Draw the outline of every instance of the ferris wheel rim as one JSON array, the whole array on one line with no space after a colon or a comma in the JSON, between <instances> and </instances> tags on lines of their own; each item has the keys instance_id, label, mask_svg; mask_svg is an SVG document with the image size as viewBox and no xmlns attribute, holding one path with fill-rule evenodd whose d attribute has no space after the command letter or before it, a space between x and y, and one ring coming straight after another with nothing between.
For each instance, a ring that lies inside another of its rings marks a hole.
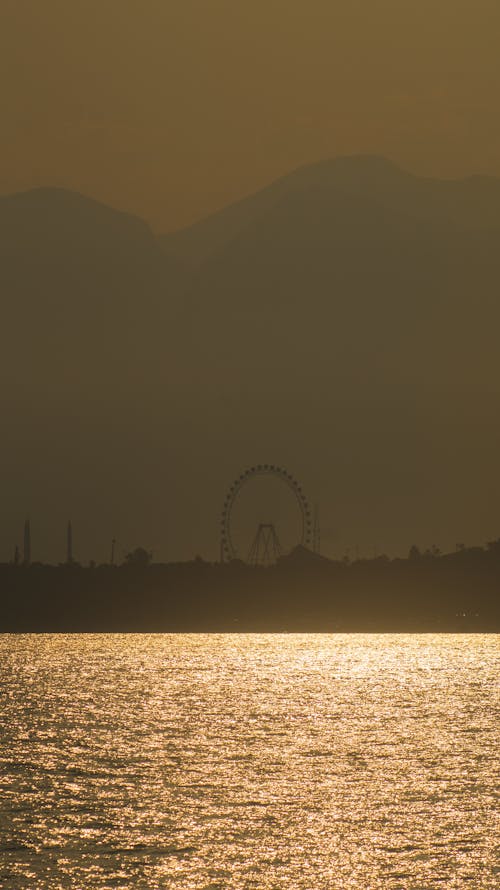
<instances>
[{"instance_id":1,"label":"ferris wheel rim","mask_svg":"<svg viewBox=\"0 0 500 890\"><path fill-rule=\"evenodd\" d=\"M285 483L294 495L298 506L301 518L301 531L299 545L308 547L311 545L312 535L311 512L308 500L297 478L281 465L271 464L257 464L246 469L235 478L227 491L221 515L221 561L239 559L238 552L233 542L231 531L231 516L234 505L241 490L250 480L259 476L272 476L279 479Z\"/></svg>"}]
</instances>

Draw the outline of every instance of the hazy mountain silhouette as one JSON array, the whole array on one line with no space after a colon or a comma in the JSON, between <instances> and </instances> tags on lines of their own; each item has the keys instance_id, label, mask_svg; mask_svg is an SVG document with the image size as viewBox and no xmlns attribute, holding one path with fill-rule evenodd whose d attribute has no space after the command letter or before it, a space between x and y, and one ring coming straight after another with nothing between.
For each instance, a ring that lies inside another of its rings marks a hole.
<instances>
[{"instance_id":1,"label":"hazy mountain silhouette","mask_svg":"<svg viewBox=\"0 0 500 890\"><path fill-rule=\"evenodd\" d=\"M47 518L46 547L63 517L74 514L89 556L102 540L101 560L107 553L107 539L114 533L131 550L139 540L164 558L201 551L217 556L217 510L232 476L245 464L271 459L292 467L321 508L325 549L357 544L401 549L411 542L446 545L462 539L486 540L498 536L500 480L495 479L500 426L496 410L500 361L496 343L500 312L500 181L483 177L448 183L410 176L381 158L345 158L300 169L254 195L181 232L156 238L144 222L69 192L47 189L0 199L0 284L3 297L4 510L1 538L15 543L12 523L35 511Z\"/></svg>"},{"instance_id":2,"label":"hazy mountain silhouette","mask_svg":"<svg viewBox=\"0 0 500 890\"><path fill-rule=\"evenodd\" d=\"M15 368L14 380L28 384L45 381L47 388L58 390L79 382L85 387L93 378L96 384L105 385L103 374L113 376L113 367L126 375L131 356L138 348L146 355L151 353L150 326L157 318L164 319L166 300L177 286L175 262L168 263L147 223L131 215L119 212L78 194L59 189L39 189L0 198L0 284L2 295L4 329L9 331L2 358Z\"/></svg>"},{"instance_id":3,"label":"hazy mountain silhouette","mask_svg":"<svg viewBox=\"0 0 500 890\"><path fill-rule=\"evenodd\" d=\"M281 200L293 193L311 189L338 189L346 194L376 201L381 207L434 223L449 222L468 230L500 227L500 180L486 176L473 176L459 180L440 180L418 177L404 171L384 158L373 156L338 157L303 167L279 179L257 193L241 200L187 228L160 237L161 244L171 256L176 255L185 262L196 265L233 240L236 235L261 218Z\"/></svg>"},{"instance_id":4,"label":"hazy mountain silhouette","mask_svg":"<svg viewBox=\"0 0 500 890\"><path fill-rule=\"evenodd\" d=\"M49 188L39 188L30 191L0 197L0 228L2 257L19 257L26 251L43 262L71 260L93 260L113 253L126 260L125 248L151 262L159 252L155 239L146 223L134 216L112 209L101 203L65 189Z\"/></svg>"},{"instance_id":5,"label":"hazy mountain silhouette","mask_svg":"<svg viewBox=\"0 0 500 890\"><path fill-rule=\"evenodd\" d=\"M213 356L213 340L206 335L212 323L215 337L221 340L221 366L225 374L224 357L253 367L256 337L259 343L259 360L279 374L280 363L273 363L278 342L300 343L301 356L315 361L328 350L330 367L343 375L361 370L360 365L372 374L373 365L409 382L422 383L422 374L432 385L485 384L496 365L493 331L500 318L497 303L490 297L500 273L497 245L500 234L500 180L477 176L461 181L438 181L413 177L380 158L342 158L300 169L261 192L186 230L160 239L170 253L193 265L194 271L185 300L189 329L196 318L200 336L195 348L203 350L203 343ZM266 363L266 342L270 352Z\"/></svg>"}]
</instances>

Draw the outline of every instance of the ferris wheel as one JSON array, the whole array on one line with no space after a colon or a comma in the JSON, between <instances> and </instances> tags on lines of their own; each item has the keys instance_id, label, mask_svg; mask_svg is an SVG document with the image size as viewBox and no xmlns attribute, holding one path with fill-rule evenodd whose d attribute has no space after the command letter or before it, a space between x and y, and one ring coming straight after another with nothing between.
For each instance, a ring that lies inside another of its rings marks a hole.
<instances>
[{"instance_id":1,"label":"ferris wheel","mask_svg":"<svg viewBox=\"0 0 500 890\"><path fill-rule=\"evenodd\" d=\"M284 468L276 465L265 465L259 464L243 471L233 482L229 489L225 499L221 515L221 563L234 559L243 558L236 545L232 525L233 509L243 488L252 484L252 481L261 476L271 476L283 483L294 496L299 523L298 527L299 531L298 538L296 543L306 547L311 547L312 532L311 513L309 504L301 486L294 476ZM259 564L259 553L263 552L266 556L270 556L272 550L275 559L281 554L281 549L274 526L270 523L259 523L256 536L252 544L247 561L255 565ZM264 562L273 561L266 558Z\"/></svg>"}]
</instances>

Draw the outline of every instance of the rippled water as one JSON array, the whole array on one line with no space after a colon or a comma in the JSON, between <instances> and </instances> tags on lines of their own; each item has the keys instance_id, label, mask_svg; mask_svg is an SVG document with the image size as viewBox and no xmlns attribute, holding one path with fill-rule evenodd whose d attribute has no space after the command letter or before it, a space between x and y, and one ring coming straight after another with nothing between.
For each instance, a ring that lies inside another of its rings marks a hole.
<instances>
[{"instance_id":1,"label":"rippled water","mask_svg":"<svg viewBox=\"0 0 500 890\"><path fill-rule=\"evenodd\" d=\"M263 888L316 890L394 888L499 888L498 840L499 642L495 636L329 635L83 635L0 636L1 721L0 886L7 888Z\"/></svg>"}]
</instances>

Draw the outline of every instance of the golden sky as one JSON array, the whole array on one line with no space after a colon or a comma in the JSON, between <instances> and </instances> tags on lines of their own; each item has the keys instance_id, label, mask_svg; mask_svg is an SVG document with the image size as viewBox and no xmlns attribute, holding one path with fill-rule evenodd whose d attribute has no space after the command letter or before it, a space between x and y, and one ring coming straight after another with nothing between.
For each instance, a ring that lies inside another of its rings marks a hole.
<instances>
[{"instance_id":1,"label":"golden sky","mask_svg":"<svg viewBox=\"0 0 500 890\"><path fill-rule=\"evenodd\" d=\"M348 153L381 153L418 173L450 177L475 172L500 175L500 0L1 0L0 51L0 193L44 184L70 187L145 217L157 231L168 231L209 213L304 163Z\"/></svg>"}]
</instances>

